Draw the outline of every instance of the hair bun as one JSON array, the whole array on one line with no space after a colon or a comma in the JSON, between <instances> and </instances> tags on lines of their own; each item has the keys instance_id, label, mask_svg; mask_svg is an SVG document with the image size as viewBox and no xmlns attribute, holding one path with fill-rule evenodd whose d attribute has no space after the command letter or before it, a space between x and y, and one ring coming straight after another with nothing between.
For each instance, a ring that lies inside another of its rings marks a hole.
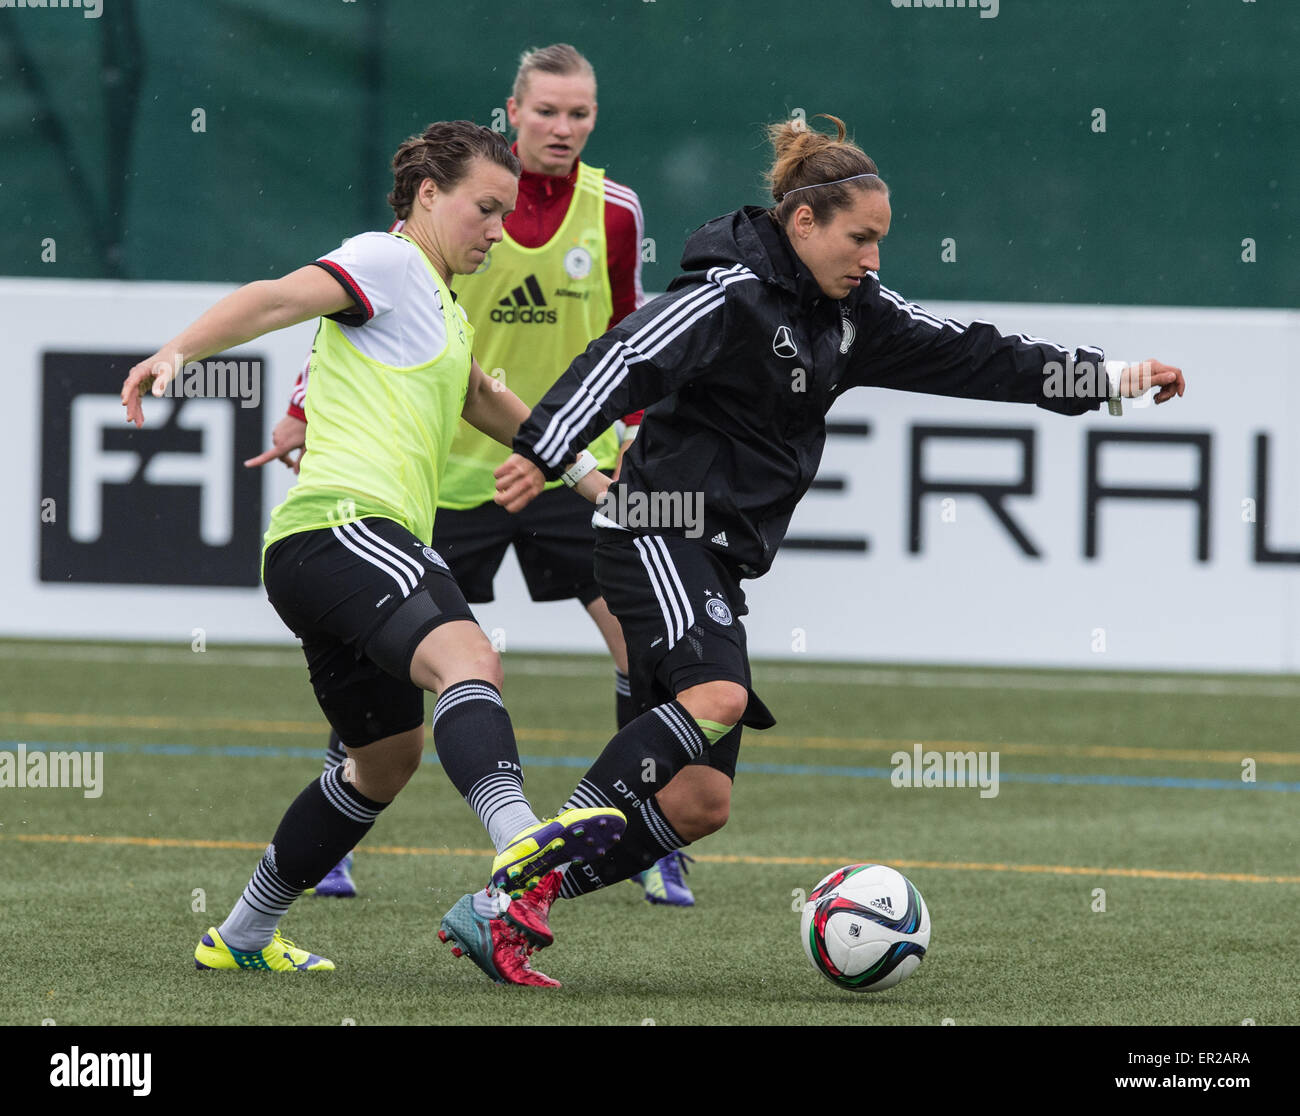
<instances>
[{"instance_id":1,"label":"hair bun","mask_svg":"<svg viewBox=\"0 0 1300 1116\"><path fill-rule=\"evenodd\" d=\"M819 113L813 118L829 120L837 129L834 137L812 128L801 116L768 125L767 132L776 158L766 177L777 205L774 215L782 225L793 210L793 198L787 213L786 196L795 191L823 185L827 188L801 194L798 203L810 205L817 221L824 221L836 210L847 207L851 200L849 188L854 185L843 180L878 174L876 165L857 145L846 139L847 130L843 121L832 115ZM855 184L858 190L885 190L884 183L877 178L863 179Z\"/></svg>"}]
</instances>

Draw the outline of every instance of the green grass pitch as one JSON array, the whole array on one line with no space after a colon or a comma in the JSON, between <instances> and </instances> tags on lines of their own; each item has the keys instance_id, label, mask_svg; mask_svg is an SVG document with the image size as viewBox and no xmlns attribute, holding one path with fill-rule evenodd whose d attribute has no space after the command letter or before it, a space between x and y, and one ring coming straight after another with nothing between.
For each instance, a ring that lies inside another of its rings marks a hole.
<instances>
[{"instance_id":1,"label":"green grass pitch","mask_svg":"<svg viewBox=\"0 0 1300 1116\"><path fill-rule=\"evenodd\" d=\"M5 945L0 1024L417 1024L941 1024L1300 1024L1297 817L1300 800L1300 679L863 667L797 662L757 666L756 686L781 722L772 732L746 734L729 826L694 847L694 910L651 908L631 883L555 908L556 946L533 956L536 966L566 983L558 993L496 986L435 939L440 914L482 880L488 864L486 835L435 764L427 763L357 852L358 901L301 899L283 923L289 938L336 961L337 972L302 976L195 972L191 952L204 929L223 920L290 800L319 769L326 734L296 650L0 642L0 740L103 749L103 790L0 787L0 924ZM897 865L919 886L933 913L932 948L915 976L883 994L838 991L809 967L798 941L799 896L835 867L864 860ZM506 692L535 806L555 809L613 728L612 670L598 658L506 655ZM887 777L891 754L920 742L928 749L997 751L1001 781L995 798L971 788L896 788Z\"/></svg>"}]
</instances>

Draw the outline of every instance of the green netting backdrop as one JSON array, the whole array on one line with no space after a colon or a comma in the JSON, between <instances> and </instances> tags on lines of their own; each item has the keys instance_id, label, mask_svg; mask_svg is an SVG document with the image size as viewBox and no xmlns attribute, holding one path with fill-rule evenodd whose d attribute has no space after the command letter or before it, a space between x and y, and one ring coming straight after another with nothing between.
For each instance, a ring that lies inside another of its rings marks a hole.
<instances>
[{"instance_id":1,"label":"green netting backdrop","mask_svg":"<svg viewBox=\"0 0 1300 1116\"><path fill-rule=\"evenodd\" d=\"M504 101L522 48L569 40L590 56L600 77L599 124L586 155L640 193L656 259L646 265L646 288L662 289L673 274L685 234L712 215L763 198L761 175L768 161L761 125L797 111L840 114L893 188L894 226L883 255L884 279L916 298L1293 307L1300 296L1296 208L1300 165L1300 4L1258 0L1001 0L996 19L959 9L896 9L890 0L755 1L708 4L683 0L454 4L399 0L104 0L101 19L70 10L0 9L0 275L239 281L280 274L333 247L346 235L387 223L388 160L399 141L435 118L470 118L489 125ZM955 241L957 262L942 262L943 239ZM58 246L55 263L41 262L46 237ZM1256 263L1242 262L1244 239L1255 241ZM1105 110L1105 133L1093 131L1096 108ZM205 111L205 131L194 131L194 109Z\"/></svg>"}]
</instances>

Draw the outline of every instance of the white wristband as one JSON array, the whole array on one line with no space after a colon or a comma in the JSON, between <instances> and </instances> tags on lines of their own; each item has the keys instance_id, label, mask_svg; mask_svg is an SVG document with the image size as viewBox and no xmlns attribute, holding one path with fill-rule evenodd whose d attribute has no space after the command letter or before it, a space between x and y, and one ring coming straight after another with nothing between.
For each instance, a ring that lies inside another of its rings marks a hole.
<instances>
[{"instance_id":1,"label":"white wristband","mask_svg":"<svg viewBox=\"0 0 1300 1116\"><path fill-rule=\"evenodd\" d=\"M576 463L563 473L561 478L567 487L574 488L582 478L597 467L597 460L589 451L583 450L579 455Z\"/></svg>"},{"instance_id":2,"label":"white wristband","mask_svg":"<svg viewBox=\"0 0 1300 1116\"><path fill-rule=\"evenodd\" d=\"M1108 409L1111 416L1123 416L1123 406L1121 392L1123 372L1127 366L1127 362L1115 360L1106 360L1105 366L1109 387Z\"/></svg>"}]
</instances>

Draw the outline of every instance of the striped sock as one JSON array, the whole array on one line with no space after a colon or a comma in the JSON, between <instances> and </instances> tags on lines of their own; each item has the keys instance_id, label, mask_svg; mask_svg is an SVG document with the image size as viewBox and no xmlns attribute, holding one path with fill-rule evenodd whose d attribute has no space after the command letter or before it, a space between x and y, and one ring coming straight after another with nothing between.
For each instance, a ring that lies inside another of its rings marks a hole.
<instances>
[{"instance_id":1,"label":"striped sock","mask_svg":"<svg viewBox=\"0 0 1300 1116\"><path fill-rule=\"evenodd\" d=\"M679 769L703 755L707 742L705 734L680 702L672 701L648 710L619 731L588 770L574 795L579 794L584 786L598 801L584 802L583 806L611 805L628 812L628 807L637 808L671 780Z\"/></svg>"},{"instance_id":2,"label":"striped sock","mask_svg":"<svg viewBox=\"0 0 1300 1116\"><path fill-rule=\"evenodd\" d=\"M666 854L687 844L662 815L655 800L651 797L634 810L626 810L628 822L623 838L606 855L586 863L568 865L559 895L564 898L573 898L627 879L651 866ZM597 804L597 792L584 782L580 784L568 805Z\"/></svg>"},{"instance_id":3,"label":"striped sock","mask_svg":"<svg viewBox=\"0 0 1300 1116\"><path fill-rule=\"evenodd\" d=\"M466 680L448 687L439 697L432 718L435 747L445 773L483 823L498 853L517 833L539 822L522 791L522 772L512 726L497 689L484 680Z\"/></svg>"},{"instance_id":4,"label":"striped sock","mask_svg":"<svg viewBox=\"0 0 1300 1116\"><path fill-rule=\"evenodd\" d=\"M331 868L365 836L386 804L370 800L342 778L342 765L335 765L306 787L285 813L274 838L233 910L218 931L231 948L248 951L259 951L271 942L277 925L294 900L307 888L315 886Z\"/></svg>"},{"instance_id":5,"label":"striped sock","mask_svg":"<svg viewBox=\"0 0 1300 1116\"><path fill-rule=\"evenodd\" d=\"M563 895L580 894L634 875L672 850L685 844L660 813L653 797L681 768L705 752L707 737L680 703L673 701L647 711L617 733L571 794L565 808L616 807L624 812L629 822L623 838L606 857L585 865L566 867Z\"/></svg>"}]
</instances>

